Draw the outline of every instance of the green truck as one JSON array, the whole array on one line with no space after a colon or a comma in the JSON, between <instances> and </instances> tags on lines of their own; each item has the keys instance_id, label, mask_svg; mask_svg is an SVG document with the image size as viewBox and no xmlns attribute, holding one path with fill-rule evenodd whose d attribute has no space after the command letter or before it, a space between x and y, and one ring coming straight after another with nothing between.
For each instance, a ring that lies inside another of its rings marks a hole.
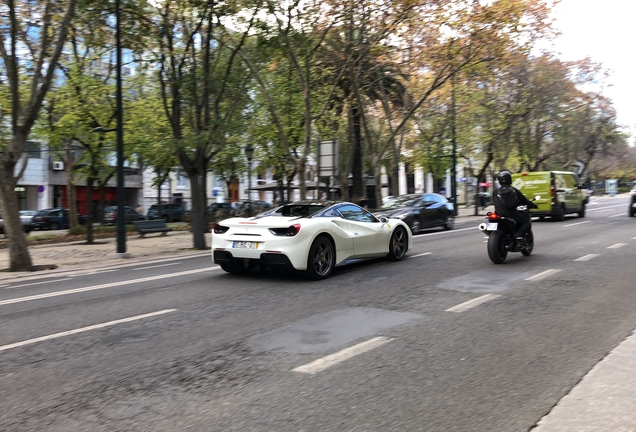
<instances>
[{"instance_id":1,"label":"green truck","mask_svg":"<svg viewBox=\"0 0 636 432\"><path fill-rule=\"evenodd\" d=\"M513 174L513 186L521 191L527 198L532 200L537 196L541 197L534 202L538 205L538 209L531 209L532 216L537 216L541 218L548 216L560 221L568 214L576 214L580 217L584 217L588 200L586 192L575 172L557 171L540 171L538 172L526 172Z\"/></svg>"}]
</instances>

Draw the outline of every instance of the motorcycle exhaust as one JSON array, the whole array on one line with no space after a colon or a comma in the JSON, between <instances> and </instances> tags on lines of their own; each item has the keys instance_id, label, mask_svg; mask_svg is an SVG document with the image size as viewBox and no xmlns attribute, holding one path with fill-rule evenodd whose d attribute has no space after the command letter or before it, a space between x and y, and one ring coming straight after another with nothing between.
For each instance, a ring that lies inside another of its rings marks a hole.
<instances>
[{"instance_id":1,"label":"motorcycle exhaust","mask_svg":"<svg viewBox=\"0 0 636 432\"><path fill-rule=\"evenodd\" d=\"M482 223L477 227L482 231L486 231L487 224L486 223Z\"/></svg>"}]
</instances>

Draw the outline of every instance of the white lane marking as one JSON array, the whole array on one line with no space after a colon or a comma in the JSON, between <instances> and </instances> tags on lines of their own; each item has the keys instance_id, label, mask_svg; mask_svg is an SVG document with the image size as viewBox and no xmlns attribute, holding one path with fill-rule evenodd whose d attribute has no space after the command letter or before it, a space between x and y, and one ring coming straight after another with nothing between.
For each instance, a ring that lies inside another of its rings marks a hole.
<instances>
[{"instance_id":1,"label":"white lane marking","mask_svg":"<svg viewBox=\"0 0 636 432\"><path fill-rule=\"evenodd\" d=\"M622 213L620 214L615 214L617 215L608 216L611 218L625 216L627 215Z\"/></svg>"},{"instance_id":2,"label":"white lane marking","mask_svg":"<svg viewBox=\"0 0 636 432\"><path fill-rule=\"evenodd\" d=\"M169 313L176 311L178 309L168 309L160 311L146 314L98 324L90 326L62 332L40 337L19 342L2 346L0 346L0 351L3 351L19 347L57 338L80 333L128 322Z\"/></svg>"},{"instance_id":3,"label":"white lane marking","mask_svg":"<svg viewBox=\"0 0 636 432\"><path fill-rule=\"evenodd\" d=\"M588 210L590 211L605 211L616 207L620 207L623 205L621 204L617 205L614 205L603 207L591 209Z\"/></svg>"},{"instance_id":4,"label":"white lane marking","mask_svg":"<svg viewBox=\"0 0 636 432\"><path fill-rule=\"evenodd\" d=\"M133 271L149 269L161 267L171 266L173 265L182 264L179 262L175 263L170 263L152 266L138 268L132 269Z\"/></svg>"},{"instance_id":5,"label":"white lane marking","mask_svg":"<svg viewBox=\"0 0 636 432\"><path fill-rule=\"evenodd\" d=\"M216 270L221 267L215 267L192 270L169 274L152 276L144 278L122 281L100 285L86 287L68 290L49 293L31 296L12 299L0 301L0 305L12 304L17 303L41 299L91 291L120 286L174 277Z\"/></svg>"},{"instance_id":6,"label":"white lane marking","mask_svg":"<svg viewBox=\"0 0 636 432\"><path fill-rule=\"evenodd\" d=\"M469 228L457 229L447 230L425 234L420 234L416 236L413 236L413 240L429 236L444 234L451 234L456 232L460 232L469 230L480 229L477 227L473 227Z\"/></svg>"},{"instance_id":7,"label":"white lane marking","mask_svg":"<svg viewBox=\"0 0 636 432\"><path fill-rule=\"evenodd\" d=\"M30 283L12 286L8 286L3 289L13 289L23 287L31 286L35 285L39 285L57 282L66 281L70 280L72 278L65 278L63 279L58 279L45 281L37 282Z\"/></svg>"},{"instance_id":8,"label":"white lane marking","mask_svg":"<svg viewBox=\"0 0 636 432\"><path fill-rule=\"evenodd\" d=\"M292 370L295 372L307 373L312 375L351 358L355 356L369 351L385 344L393 340L392 338L382 337L377 337L361 343L309 363L295 368Z\"/></svg>"},{"instance_id":9,"label":"white lane marking","mask_svg":"<svg viewBox=\"0 0 636 432\"><path fill-rule=\"evenodd\" d=\"M5 284L6 285L0 285L0 288L3 288L9 286Z\"/></svg>"},{"instance_id":10,"label":"white lane marking","mask_svg":"<svg viewBox=\"0 0 636 432\"><path fill-rule=\"evenodd\" d=\"M501 296L497 294L487 294L482 296L481 296L471 300L464 302L452 307L445 310L447 312L463 312L470 309L489 301L493 300Z\"/></svg>"},{"instance_id":11,"label":"white lane marking","mask_svg":"<svg viewBox=\"0 0 636 432\"><path fill-rule=\"evenodd\" d=\"M85 275L93 275L98 274L111 272L115 272L119 270L120 269L112 269L108 270L98 270L90 271L86 273L83 274Z\"/></svg>"},{"instance_id":12,"label":"white lane marking","mask_svg":"<svg viewBox=\"0 0 636 432\"><path fill-rule=\"evenodd\" d=\"M430 252L424 252L426 253L422 253L415 255L409 256L406 258L413 258L422 256L429 255L432 253Z\"/></svg>"},{"instance_id":13,"label":"white lane marking","mask_svg":"<svg viewBox=\"0 0 636 432\"><path fill-rule=\"evenodd\" d=\"M621 247L627 245L626 243L619 243L606 247L609 249L616 249Z\"/></svg>"},{"instance_id":14,"label":"white lane marking","mask_svg":"<svg viewBox=\"0 0 636 432\"><path fill-rule=\"evenodd\" d=\"M560 269L550 269L533 276L532 276L523 280L528 281L534 281L541 280L547 277L557 273L561 271Z\"/></svg>"},{"instance_id":15,"label":"white lane marking","mask_svg":"<svg viewBox=\"0 0 636 432\"><path fill-rule=\"evenodd\" d=\"M579 222L570 224L562 225L565 227L575 226L578 225L588 223L591 221L582 221L584 222Z\"/></svg>"},{"instance_id":16,"label":"white lane marking","mask_svg":"<svg viewBox=\"0 0 636 432\"><path fill-rule=\"evenodd\" d=\"M572 260L575 261L587 261L596 257L600 255L598 254L589 254L584 256L583 256L579 258Z\"/></svg>"}]
</instances>

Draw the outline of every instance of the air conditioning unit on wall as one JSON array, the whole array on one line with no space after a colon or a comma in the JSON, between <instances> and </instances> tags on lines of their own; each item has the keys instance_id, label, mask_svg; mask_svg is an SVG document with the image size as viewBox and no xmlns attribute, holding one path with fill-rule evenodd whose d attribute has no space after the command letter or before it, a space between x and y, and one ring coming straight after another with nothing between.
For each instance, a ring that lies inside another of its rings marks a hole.
<instances>
[{"instance_id":1,"label":"air conditioning unit on wall","mask_svg":"<svg viewBox=\"0 0 636 432\"><path fill-rule=\"evenodd\" d=\"M53 170L60 171L64 170L64 162L60 161L54 161L53 164Z\"/></svg>"}]
</instances>

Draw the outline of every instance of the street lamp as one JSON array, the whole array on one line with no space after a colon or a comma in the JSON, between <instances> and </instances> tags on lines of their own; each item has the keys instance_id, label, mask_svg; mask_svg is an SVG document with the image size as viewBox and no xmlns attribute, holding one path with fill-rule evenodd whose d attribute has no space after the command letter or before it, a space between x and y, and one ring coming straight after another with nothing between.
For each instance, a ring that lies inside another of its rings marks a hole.
<instances>
[{"instance_id":1,"label":"street lamp","mask_svg":"<svg viewBox=\"0 0 636 432\"><path fill-rule=\"evenodd\" d=\"M124 171L123 163L124 161L123 142L123 116L121 71L122 63L120 17L120 0L115 0L116 32L116 114L117 124L116 129L106 129L102 127L97 127L92 131L101 133L115 131L117 132L117 144L116 148L117 158L117 232L116 238L117 242L116 255L121 258L125 258L129 256L126 252L125 200Z\"/></svg>"},{"instance_id":2,"label":"street lamp","mask_svg":"<svg viewBox=\"0 0 636 432\"><path fill-rule=\"evenodd\" d=\"M254 149L250 143L245 148L245 154L247 158L248 162L248 198L247 202L248 208L248 217L252 217L251 198L251 168Z\"/></svg>"}]
</instances>

